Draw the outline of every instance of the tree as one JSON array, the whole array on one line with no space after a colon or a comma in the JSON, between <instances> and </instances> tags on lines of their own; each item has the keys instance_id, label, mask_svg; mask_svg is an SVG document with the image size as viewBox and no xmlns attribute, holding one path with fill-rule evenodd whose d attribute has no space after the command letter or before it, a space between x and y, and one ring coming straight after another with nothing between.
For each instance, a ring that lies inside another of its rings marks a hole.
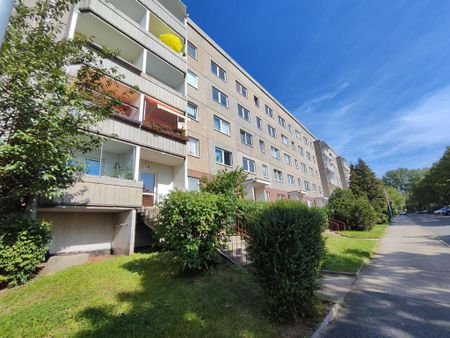
<instances>
[{"instance_id":1,"label":"tree","mask_svg":"<svg viewBox=\"0 0 450 338\"><path fill-rule=\"evenodd\" d=\"M109 117L113 108L120 103L114 90L112 77L117 75L117 70L105 68L102 64L102 58L114 58L117 54L104 50L96 50L89 48L90 40L80 36L70 39L61 39L63 30L62 17L78 0L37 0L33 6L27 6L23 0L17 0L0 53L0 212L7 213L28 211L33 218L36 214L37 198L41 196L51 198L75 182L83 168L75 162L75 154L90 151L99 145L100 139L95 133L95 125L100 121ZM70 67L76 70L69 75L67 71Z\"/></svg>"},{"instance_id":2,"label":"tree","mask_svg":"<svg viewBox=\"0 0 450 338\"><path fill-rule=\"evenodd\" d=\"M400 211L404 210L405 206L405 198L404 196L400 191L395 188L391 186L387 186L385 189L388 196L389 201L392 212L394 215L398 215Z\"/></svg>"},{"instance_id":3,"label":"tree","mask_svg":"<svg viewBox=\"0 0 450 338\"><path fill-rule=\"evenodd\" d=\"M383 183L387 186L393 187L397 189L399 191L404 194L408 191L409 185L409 176L410 170L406 168L399 168L395 170L390 170L386 172L382 179Z\"/></svg>"},{"instance_id":4,"label":"tree","mask_svg":"<svg viewBox=\"0 0 450 338\"><path fill-rule=\"evenodd\" d=\"M433 165L422 180L417 183L413 191L412 198L417 208L433 208L442 205L446 205L450 204L450 147L449 145L440 160Z\"/></svg>"},{"instance_id":5,"label":"tree","mask_svg":"<svg viewBox=\"0 0 450 338\"><path fill-rule=\"evenodd\" d=\"M228 170L219 171L213 179L209 180L206 176L201 179L201 190L204 191L216 194L221 194L229 196L237 199L242 198L245 196L244 188L243 184L247 178L247 174L244 172L243 168L237 168L239 169L226 171Z\"/></svg>"},{"instance_id":6,"label":"tree","mask_svg":"<svg viewBox=\"0 0 450 338\"><path fill-rule=\"evenodd\" d=\"M381 216L387 212L387 203L385 194L383 184L376 176L375 174L363 160L359 159L356 165L351 165L350 182L350 189L356 197L361 197L365 196L373 206L380 218L384 218Z\"/></svg>"}]
</instances>

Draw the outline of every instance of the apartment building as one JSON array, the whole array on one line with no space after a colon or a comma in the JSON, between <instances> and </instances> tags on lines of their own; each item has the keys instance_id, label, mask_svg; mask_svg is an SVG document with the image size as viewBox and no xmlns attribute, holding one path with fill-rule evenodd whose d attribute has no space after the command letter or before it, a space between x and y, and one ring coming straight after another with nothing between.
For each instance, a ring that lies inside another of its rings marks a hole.
<instances>
[{"instance_id":1,"label":"apartment building","mask_svg":"<svg viewBox=\"0 0 450 338\"><path fill-rule=\"evenodd\" d=\"M350 177L350 167L347 162L342 156L339 156L336 158L338 167L339 175L341 179L342 188L345 189L349 189Z\"/></svg>"},{"instance_id":2,"label":"apartment building","mask_svg":"<svg viewBox=\"0 0 450 338\"><path fill-rule=\"evenodd\" d=\"M187 48L188 60L187 80L188 154L188 186L190 190L198 189L199 179L203 176L212 176L220 170L241 167L249 174L246 184L247 197L251 199L271 201L283 198L289 198L303 201L309 205L323 205L323 191L314 144L317 140L315 136L203 31L189 18L187 25L188 44Z\"/></svg>"},{"instance_id":3,"label":"apartment building","mask_svg":"<svg viewBox=\"0 0 450 338\"><path fill-rule=\"evenodd\" d=\"M101 123L96 127L103 139L101 148L79 156L86 169L82 179L57 199L40 203L39 217L50 220L54 226L50 254L57 254L83 251L100 253L131 254L136 246L145 245L143 233L148 230L140 221L139 208L152 206L174 188L186 189L186 82L186 57L184 53L186 42L186 9L182 2L175 0L83 0L67 15L66 32L67 39L79 34L94 38L92 48L105 47L111 50L118 50L119 56L113 60L103 60L106 67L115 67L123 78L115 81L116 92L122 99L122 104L116 108L112 118ZM174 47L164 36L176 41L181 48ZM73 64L68 73L76 73L78 66ZM124 98L120 94L125 92L131 93ZM139 90L131 90L131 86L138 86Z\"/></svg>"},{"instance_id":4,"label":"apartment building","mask_svg":"<svg viewBox=\"0 0 450 338\"><path fill-rule=\"evenodd\" d=\"M344 188L344 185L348 187L348 179L350 171L344 159L337 154L325 141L318 140L314 143L316 156L318 160L319 171L323 188L324 197L329 198L335 188ZM341 165L345 164L347 169L346 174L348 176L341 176L341 173L339 169L339 163Z\"/></svg>"}]
</instances>

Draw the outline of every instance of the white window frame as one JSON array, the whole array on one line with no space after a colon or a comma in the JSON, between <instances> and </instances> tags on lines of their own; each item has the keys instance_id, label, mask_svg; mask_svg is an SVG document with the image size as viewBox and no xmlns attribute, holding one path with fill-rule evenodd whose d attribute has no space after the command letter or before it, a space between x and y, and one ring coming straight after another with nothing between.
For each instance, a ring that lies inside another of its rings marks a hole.
<instances>
[{"instance_id":1,"label":"white window frame","mask_svg":"<svg viewBox=\"0 0 450 338\"><path fill-rule=\"evenodd\" d=\"M311 190L310 186L310 182L308 180L304 180L304 186L306 191L310 191Z\"/></svg>"},{"instance_id":2,"label":"white window frame","mask_svg":"<svg viewBox=\"0 0 450 338\"><path fill-rule=\"evenodd\" d=\"M243 167L244 171L254 174L256 174L256 165L255 161L245 157L243 157ZM251 170L251 166L253 166L253 170ZM246 166L246 162L247 164L247 169Z\"/></svg>"},{"instance_id":3,"label":"white window frame","mask_svg":"<svg viewBox=\"0 0 450 338\"><path fill-rule=\"evenodd\" d=\"M297 130L295 130L295 134L296 138L301 140L301 133Z\"/></svg>"},{"instance_id":4,"label":"white window frame","mask_svg":"<svg viewBox=\"0 0 450 338\"><path fill-rule=\"evenodd\" d=\"M248 92L247 88L238 81L236 81L236 88L237 92L243 96L243 97L248 98Z\"/></svg>"},{"instance_id":5,"label":"white window frame","mask_svg":"<svg viewBox=\"0 0 450 338\"><path fill-rule=\"evenodd\" d=\"M240 117L245 120L249 122L251 122L251 114L249 110L243 106L239 104L238 105L238 113L239 117Z\"/></svg>"},{"instance_id":6,"label":"white window frame","mask_svg":"<svg viewBox=\"0 0 450 338\"><path fill-rule=\"evenodd\" d=\"M279 125L283 127L284 128L286 128L286 121L283 117L279 115L278 117L278 121Z\"/></svg>"},{"instance_id":7,"label":"white window frame","mask_svg":"<svg viewBox=\"0 0 450 338\"><path fill-rule=\"evenodd\" d=\"M262 173L263 177L267 177L265 178L269 177L269 169L268 165L264 164L262 164Z\"/></svg>"},{"instance_id":8,"label":"white window frame","mask_svg":"<svg viewBox=\"0 0 450 338\"><path fill-rule=\"evenodd\" d=\"M226 71L215 62L212 59L211 61L211 72L217 76L220 79L225 82L227 82L227 75ZM223 74L223 79L220 75L222 70Z\"/></svg>"},{"instance_id":9,"label":"white window frame","mask_svg":"<svg viewBox=\"0 0 450 338\"><path fill-rule=\"evenodd\" d=\"M257 116L256 119L256 124L258 129L262 130L263 128L263 123L261 118Z\"/></svg>"},{"instance_id":10,"label":"white window frame","mask_svg":"<svg viewBox=\"0 0 450 338\"><path fill-rule=\"evenodd\" d=\"M188 155L193 156L199 158L200 156L200 142L198 139L191 137L189 137L188 140L187 149ZM195 153L191 153L190 144L194 144L196 145L195 150L196 150Z\"/></svg>"},{"instance_id":11,"label":"white window frame","mask_svg":"<svg viewBox=\"0 0 450 338\"><path fill-rule=\"evenodd\" d=\"M189 101L187 103L187 109L186 114L191 120L198 121L198 105L195 104ZM188 112L189 110L189 106L190 106L194 109L195 113L195 116L191 116Z\"/></svg>"},{"instance_id":12,"label":"white window frame","mask_svg":"<svg viewBox=\"0 0 450 338\"><path fill-rule=\"evenodd\" d=\"M283 175L282 171L277 169L273 169L273 176L275 181L279 182L283 182Z\"/></svg>"},{"instance_id":13,"label":"white window frame","mask_svg":"<svg viewBox=\"0 0 450 338\"><path fill-rule=\"evenodd\" d=\"M264 143L264 141L260 139L259 142L259 149L261 153L266 153L265 141Z\"/></svg>"},{"instance_id":14,"label":"white window frame","mask_svg":"<svg viewBox=\"0 0 450 338\"><path fill-rule=\"evenodd\" d=\"M275 128L268 124L267 127L268 125L268 132L271 137L276 138L277 136L277 132ZM271 131L273 131L273 136L271 132Z\"/></svg>"},{"instance_id":15,"label":"white window frame","mask_svg":"<svg viewBox=\"0 0 450 338\"><path fill-rule=\"evenodd\" d=\"M198 60L198 48L193 44L189 41L188 40L187 53L189 55L196 60ZM194 49L194 54L192 54L188 51L190 51L189 47L192 47L193 51Z\"/></svg>"},{"instance_id":16,"label":"white window frame","mask_svg":"<svg viewBox=\"0 0 450 338\"><path fill-rule=\"evenodd\" d=\"M288 178L288 184L292 186L296 185L295 184L295 180L293 175L288 174L287 176Z\"/></svg>"},{"instance_id":17,"label":"white window frame","mask_svg":"<svg viewBox=\"0 0 450 338\"><path fill-rule=\"evenodd\" d=\"M265 109L266 115L272 118L273 118L274 114L274 112L272 108L267 105L265 105Z\"/></svg>"},{"instance_id":18,"label":"white window frame","mask_svg":"<svg viewBox=\"0 0 450 338\"><path fill-rule=\"evenodd\" d=\"M286 135L281 134L281 140L284 145L289 145L289 140Z\"/></svg>"},{"instance_id":19,"label":"white window frame","mask_svg":"<svg viewBox=\"0 0 450 338\"><path fill-rule=\"evenodd\" d=\"M271 154L273 158L279 160L281 159L281 155L279 149L275 148L277 147L271 146Z\"/></svg>"},{"instance_id":20,"label":"white window frame","mask_svg":"<svg viewBox=\"0 0 450 338\"><path fill-rule=\"evenodd\" d=\"M212 99L219 104L227 108L229 107L229 100L228 95L227 95L215 87L213 85L212 90ZM218 99L216 100L214 97L214 92L216 91L218 95ZM225 105L224 102L223 104L221 99L225 99Z\"/></svg>"},{"instance_id":21,"label":"white window frame","mask_svg":"<svg viewBox=\"0 0 450 338\"><path fill-rule=\"evenodd\" d=\"M188 176L187 179L188 187L188 191L199 191L200 189L200 179L195 177ZM190 186L189 181L191 180L195 180L197 185L196 189L189 189Z\"/></svg>"},{"instance_id":22,"label":"white window frame","mask_svg":"<svg viewBox=\"0 0 450 338\"><path fill-rule=\"evenodd\" d=\"M230 136L231 128L230 123L216 115L213 116L213 120L214 130L215 130L225 135ZM223 130L223 125L228 125L228 133ZM219 129L217 129L215 124L215 120L218 120L219 122Z\"/></svg>"},{"instance_id":23,"label":"white window frame","mask_svg":"<svg viewBox=\"0 0 450 338\"><path fill-rule=\"evenodd\" d=\"M231 151L223 150L225 149L216 146L215 149L215 157L216 163L221 165L228 166L232 167L233 163L233 155ZM230 154L230 164L225 163L225 154L228 153ZM217 151L221 152L221 155L223 162L221 162L217 161L217 156L216 158Z\"/></svg>"},{"instance_id":24,"label":"white window frame","mask_svg":"<svg viewBox=\"0 0 450 338\"><path fill-rule=\"evenodd\" d=\"M290 155L285 153L284 156L285 160L285 164L292 166L292 159Z\"/></svg>"},{"instance_id":25,"label":"white window frame","mask_svg":"<svg viewBox=\"0 0 450 338\"><path fill-rule=\"evenodd\" d=\"M240 135L241 143L245 145L252 146L253 146L253 135L250 133L242 129L240 129Z\"/></svg>"},{"instance_id":26,"label":"white window frame","mask_svg":"<svg viewBox=\"0 0 450 338\"><path fill-rule=\"evenodd\" d=\"M305 163L301 162L301 170L303 173L307 173L307 167Z\"/></svg>"},{"instance_id":27,"label":"white window frame","mask_svg":"<svg viewBox=\"0 0 450 338\"><path fill-rule=\"evenodd\" d=\"M190 70L187 70L186 80L188 84L189 85L194 88L198 89L198 78L197 74L196 74ZM195 85L194 83L190 83L189 79L191 78L188 76L192 76L190 77L195 80Z\"/></svg>"}]
</instances>

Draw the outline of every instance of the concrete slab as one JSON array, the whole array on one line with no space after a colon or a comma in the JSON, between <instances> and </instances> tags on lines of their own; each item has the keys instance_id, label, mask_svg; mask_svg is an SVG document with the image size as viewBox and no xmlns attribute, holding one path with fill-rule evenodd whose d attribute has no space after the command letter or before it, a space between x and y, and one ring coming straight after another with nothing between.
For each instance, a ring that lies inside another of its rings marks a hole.
<instances>
[{"instance_id":1,"label":"concrete slab","mask_svg":"<svg viewBox=\"0 0 450 338\"><path fill-rule=\"evenodd\" d=\"M77 254L63 255L51 256L47 263L45 267L39 275L50 275L56 272L61 271L65 269L73 266L80 265L87 263L89 259L89 255L86 253L81 253Z\"/></svg>"}]
</instances>

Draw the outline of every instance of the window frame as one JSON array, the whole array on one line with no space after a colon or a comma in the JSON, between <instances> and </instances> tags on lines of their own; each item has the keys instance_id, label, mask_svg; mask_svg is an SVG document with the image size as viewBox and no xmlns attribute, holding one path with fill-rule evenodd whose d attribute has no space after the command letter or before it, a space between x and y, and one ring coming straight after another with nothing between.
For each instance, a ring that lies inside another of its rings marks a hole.
<instances>
[{"instance_id":1,"label":"window frame","mask_svg":"<svg viewBox=\"0 0 450 338\"><path fill-rule=\"evenodd\" d=\"M188 69L187 71L186 80L187 84L192 87L196 89L198 89L198 75L196 74L192 71ZM194 78L195 78L196 85L191 84L188 79L188 74Z\"/></svg>"},{"instance_id":2,"label":"window frame","mask_svg":"<svg viewBox=\"0 0 450 338\"><path fill-rule=\"evenodd\" d=\"M192 120L196 121L200 120L198 118L198 105L197 105L194 103L190 101L188 101L187 104L186 114L188 118L190 118ZM194 106L195 108L195 117L192 117L188 112L188 107L190 106Z\"/></svg>"},{"instance_id":3,"label":"window frame","mask_svg":"<svg viewBox=\"0 0 450 338\"><path fill-rule=\"evenodd\" d=\"M273 109L266 104L265 107L265 111L266 115L272 118L273 120L274 113Z\"/></svg>"},{"instance_id":4,"label":"window frame","mask_svg":"<svg viewBox=\"0 0 450 338\"><path fill-rule=\"evenodd\" d=\"M232 152L224 149L217 146L215 146L215 163L221 165L231 167L233 166L233 156ZM222 155L223 162L218 162L217 159L217 151L221 151L221 157ZM230 156L229 155L230 160L230 164L225 163L226 156L225 155L227 152Z\"/></svg>"},{"instance_id":5,"label":"window frame","mask_svg":"<svg viewBox=\"0 0 450 338\"><path fill-rule=\"evenodd\" d=\"M276 128L273 127L269 124L267 124L268 128L268 132L269 136L274 137L272 138L276 138L277 136L277 132ZM271 130L273 130L273 134L272 136Z\"/></svg>"},{"instance_id":6,"label":"window frame","mask_svg":"<svg viewBox=\"0 0 450 338\"><path fill-rule=\"evenodd\" d=\"M272 158L279 160L281 160L281 154L279 149L273 146L271 146L271 154ZM277 154L277 156L274 156L274 154Z\"/></svg>"},{"instance_id":7,"label":"window frame","mask_svg":"<svg viewBox=\"0 0 450 338\"><path fill-rule=\"evenodd\" d=\"M225 120L214 114L213 117L213 122L214 130L228 136L230 136L231 132L231 126L229 122ZM228 125L228 133L227 133L221 130L223 129L221 128L224 123ZM217 129L215 123L215 122L216 118L219 122L220 124L220 129Z\"/></svg>"},{"instance_id":8,"label":"window frame","mask_svg":"<svg viewBox=\"0 0 450 338\"><path fill-rule=\"evenodd\" d=\"M194 154L190 153L189 144L187 147L187 152L189 156L191 156L199 158L200 156L200 143L199 139L189 136L188 139L188 144L192 141L190 140L194 140L197 142L194 144L198 145L196 147L196 154Z\"/></svg>"},{"instance_id":9,"label":"window frame","mask_svg":"<svg viewBox=\"0 0 450 338\"><path fill-rule=\"evenodd\" d=\"M215 61L211 60L211 65L210 69L212 73L218 77L220 79L226 83L227 83L227 73L222 67L218 65ZM224 78L220 77L220 71L222 71L224 75ZM213 69L214 66L216 69L216 71L214 70Z\"/></svg>"},{"instance_id":10,"label":"window frame","mask_svg":"<svg viewBox=\"0 0 450 338\"><path fill-rule=\"evenodd\" d=\"M256 163L255 161L250 159L246 157L243 157L243 167L244 171L249 173L256 174ZM253 163L253 169L254 169L253 171L249 169L245 169L245 165L246 161L249 164Z\"/></svg>"},{"instance_id":11,"label":"window frame","mask_svg":"<svg viewBox=\"0 0 450 338\"><path fill-rule=\"evenodd\" d=\"M188 41L187 48L187 54L196 60L198 60L198 49L192 42ZM192 47L195 52L194 54L196 55L192 55L189 51L190 50L189 47Z\"/></svg>"},{"instance_id":12,"label":"window frame","mask_svg":"<svg viewBox=\"0 0 450 338\"><path fill-rule=\"evenodd\" d=\"M240 139L242 144L253 147L253 135L250 133L242 129L240 129ZM250 142L251 143L247 143L248 139Z\"/></svg>"},{"instance_id":13,"label":"window frame","mask_svg":"<svg viewBox=\"0 0 450 338\"><path fill-rule=\"evenodd\" d=\"M250 110L249 110L240 104L237 104L238 110L238 116L244 120L250 123L251 121L251 114ZM244 114L243 114L244 116L241 115L241 112L246 113L248 117L249 118L243 117L246 115Z\"/></svg>"},{"instance_id":14,"label":"window frame","mask_svg":"<svg viewBox=\"0 0 450 338\"><path fill-rule=\"evenodd\" d=\"M212 87L212 97L213 101L217 103L226 108L229 108L229 99L228 95L227 95L221 91L217 88L213 86ZM218 99L217 101L214 97L214 91L217 91L218 95ZM221 97L225 98L226 104L223 104L220 99Z\"/></svg>"},{"instance_id":15,"label":"window frame","mask_svg":"<svg viewBox=\"0 0 450 338\"><path fill-rule=\"evenodd\" d=\"M243 96L243 97L248 98L248 89L238 81L236 79L236 91Z\"/></svg>"}]
</instances>

